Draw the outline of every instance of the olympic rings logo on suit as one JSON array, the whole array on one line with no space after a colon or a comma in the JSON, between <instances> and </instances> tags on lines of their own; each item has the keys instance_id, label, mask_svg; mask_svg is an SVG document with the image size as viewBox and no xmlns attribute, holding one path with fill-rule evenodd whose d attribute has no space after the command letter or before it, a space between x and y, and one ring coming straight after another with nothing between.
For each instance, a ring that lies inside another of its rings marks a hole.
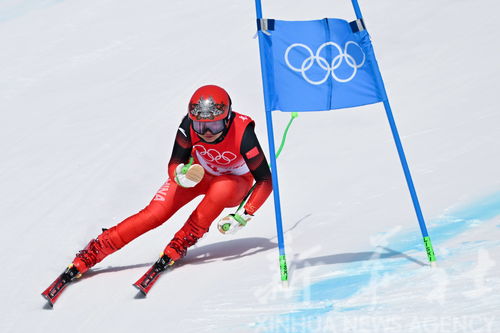
<instances>
[{"instance_id":1,"label":"olympic rings logo on suit","mask_svg":"<svg viewBox=\"0 0 500 333\"><path fill-rule=\"evenodd\" d=\"M366 57L361 47L355 41L349 41L345 44L343 49L337 44L331 41L329 41L321 45L314 54L310 47L301 43L294 43L288 47L285 53L285 60L288 67L293 71L301 73L303 78L309 83L315 85L323 84L328 78L330 74L336 82L345 83L351 81L356 76L357 70L365 64ZM291 50L298 47L303 48L309 53L309 57L304 60L299 68L292 65L289 60L289 54ZM317 81L312 80L307 76L306 72L313 66L315 62L324 70L326 71L325 75L321 80ZM339 78L334 71L339 68L345 59L347 65L352 68L352 74L346 78ZM320 55L323 49L328 46L334 47L337 50L339 54L333 58L330 64L325 58ZM360 49L363 56L362 61L358 64L353 56L347 52L349 45L355 45Z\"/></svg>"},{"instance_id":2,"label":"olympic rings logo on suit","mask_svg":"<svg viewBox=\"0 0 500 333\"><path fill-rule=\"evenodd\" d=\"M217 150L212 148L207 150L204 146L200 145L194 145L193 147L196 151L201 156L208 162L214 162L220 165L228 165L237 158L237 155L229 151L224 151L226 152L221 153Z\"/></svg>"}]
</instances>

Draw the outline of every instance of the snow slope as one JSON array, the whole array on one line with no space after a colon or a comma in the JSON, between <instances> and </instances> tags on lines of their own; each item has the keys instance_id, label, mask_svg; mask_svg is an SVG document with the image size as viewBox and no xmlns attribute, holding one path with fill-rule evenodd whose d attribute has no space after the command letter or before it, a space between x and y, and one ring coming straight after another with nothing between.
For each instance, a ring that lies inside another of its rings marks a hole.
<instances>
[{"instance_id":1,"label":"snow slope","mask_svg":"<svg viewBox=\"0 0 500 333\"><path fill-rule=\"evenodd\" d=\"M381 104L340 111L302 114L294 124L279 165L291 287L283 289L279 283L273 207L271 198L245 230L234 236L222 236L213 229L171 273L162 277L146 300L136 298L131 284L148 268L197 203L191 203L161 227L141 237L106 260L65 292L52 311L45 308L40 294L93 236L143 208L166 178L166 169L175 133L194 88L211 82L228 88L236 110L251 115L257 122L257 134L267 147L261 85L253 1L215 1L0 0L0 161L1 279L0 332L134 332L142 330L189 332L480 332L500 332L500 179L498 89L498 25L494 14L500 7L494 0L382 1L360 3L370 32L438 258L438 269L428 267L405 181ZM264 16L284 19L355 18L348 2L264 1ZM277 138L290 116L275 112ZM313 171L319 163L333 170L320 179Z\"/></svg>"}]
</instances>

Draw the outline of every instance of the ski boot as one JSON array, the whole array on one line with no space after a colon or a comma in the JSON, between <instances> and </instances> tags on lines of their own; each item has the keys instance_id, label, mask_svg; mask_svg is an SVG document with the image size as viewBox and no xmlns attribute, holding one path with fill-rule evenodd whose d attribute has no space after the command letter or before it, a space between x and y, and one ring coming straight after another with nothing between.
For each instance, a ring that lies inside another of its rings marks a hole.
<instances>
[{"instance_id":1,"label":"ski boot","mask_svg":"<svg viewBox=\"0 0 500 333\"><path fill-rule=\"evenodd\" d=\"M83 250L79 251L72 263L81 274L83 274L96 264L102 261L106 257L121 248L124 244L119 243L123 243L116 232L116 228L114 227L110 229L103 229L103 231L96 239L92 239ZM117 243L122 246L117 246Z\"/></svg>"},{"instance_id":2,"label":"ski boot","mask_svg":"<svg viewBox=\"0 0 500 333\"><path fill-rule=\"evenodd\" d=\"M209 229L200 227L196 224L190 218L185 224L174 236L174 237L166 247L164 250L164 254L169 258L174 261L176 261L185 256L189 247L197 243L197 242Z\"/></svg>"}]
</instances>

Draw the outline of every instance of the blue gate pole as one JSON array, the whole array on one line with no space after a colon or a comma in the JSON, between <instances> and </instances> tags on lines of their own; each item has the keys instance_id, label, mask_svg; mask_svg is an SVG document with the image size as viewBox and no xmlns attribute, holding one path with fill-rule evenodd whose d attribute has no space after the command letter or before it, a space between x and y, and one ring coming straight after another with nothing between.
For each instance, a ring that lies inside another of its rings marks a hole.
<instances>
[{"instance_id":1,"label":"blue gate pole","mask_svg":"<svg viewBox=\"0 0 500 333\"><path fill-rule=\"evenodd\" d=\"M406 180L410 193L419 224L428 258L431 266L435 266L436 259L431 240L429 236L418 198L413 182L409 168L397 128L386 92L384 83L380 71L375 60L372 64L373 70L377 78L377 83L384 96L383 102L392 133L397 149ZM361 11L357 0L351 0L357 19L362 19Z\"/></svg>"},{"instance_id":2,"label":"blue gate pole","mask_svg":"<svg viewBox=\"0 0 500 333\"><path fill-rule=\"evenodd\" d=\"M258 31L259 47L264 96L269 148L273 190L276 221L277 234L279 251L279 258L281 281L285 286L288 282L288 275L285 250L283 231L281 210L279 188L277 167L272 114L268 92L268 79L264 62L264 49L262 31ZM255 0L256 8L257 20L262 19L262 13L261 0Z\"/></svg>"}]
</instances>

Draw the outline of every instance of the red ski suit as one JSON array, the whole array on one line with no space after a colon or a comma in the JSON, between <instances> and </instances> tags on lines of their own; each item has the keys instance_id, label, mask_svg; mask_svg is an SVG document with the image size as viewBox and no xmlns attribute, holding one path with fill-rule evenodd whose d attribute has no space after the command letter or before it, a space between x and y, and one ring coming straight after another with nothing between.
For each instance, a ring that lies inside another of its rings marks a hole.
<instances>
[{"instance_id":1,"label":"red ski suit","mask_svg":"<svg viewBox=\"0 0 500 333\"><path fill-rule=\"evenodd\" d=\"M100 247L95 262L83 266L77 259L73 262L80 272L85 271L97 262L146 232L161 225L183 206L198 196L205 196L164 251L170 258L176 260L184 255L187 247L195 243L209 228L211 224L225 208L235 207L241 202L250 189L255 178L257 186L244 207L247 214L253 214L264 202L272 191L271 174L265 157L254 132L254 121L249 117L232 111L227 128L219 139L212 143L204 142L192 128L191 121L186 115L179 128L168 168L169 179L157 192L147 207L138 213L126 219L114 227L103 232L97 239ZM176 167L181 163L187 163L190 156L194 157L195 163L203 166L205 174L201 182L191 188L183 188L174 181Z\"/></svg>"}]
</instances>

